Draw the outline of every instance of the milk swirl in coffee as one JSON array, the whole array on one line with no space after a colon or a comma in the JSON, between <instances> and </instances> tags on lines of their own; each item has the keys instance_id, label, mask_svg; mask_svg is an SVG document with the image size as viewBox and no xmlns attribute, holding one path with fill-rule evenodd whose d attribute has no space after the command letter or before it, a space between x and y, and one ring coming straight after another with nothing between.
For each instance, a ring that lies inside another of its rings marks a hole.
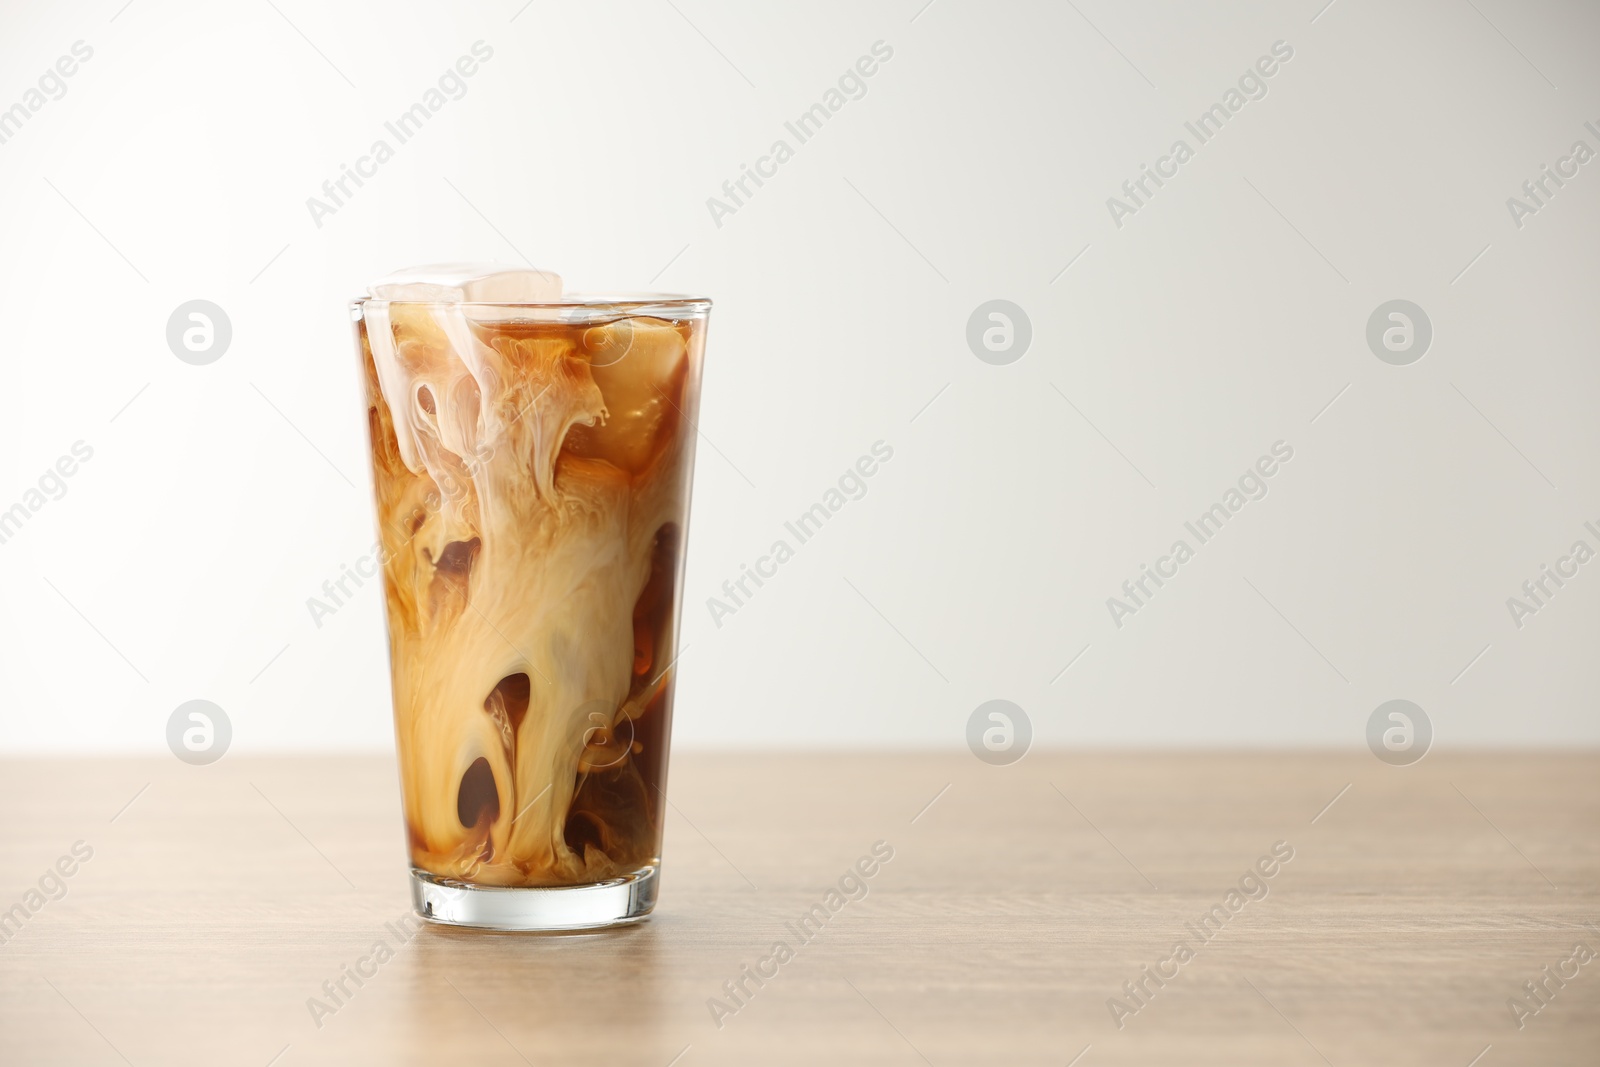
<instances>
[{"instance_id":1,"label":"milk swirl in coffee","mask_svg":"<svg viewBox=\"0 0 1600 1067\"><path fill-rule=\"evenodd\" d=\"M655 862L659 849L682 559L705 317L664 318L639 305L562 296L560 278L545 272L454 265L403 272L375 285L358 316L384 577L399 760L412 865L438 878L485 885L548 886L583 884L627 874Z\"/></svg>"}]
</instances>

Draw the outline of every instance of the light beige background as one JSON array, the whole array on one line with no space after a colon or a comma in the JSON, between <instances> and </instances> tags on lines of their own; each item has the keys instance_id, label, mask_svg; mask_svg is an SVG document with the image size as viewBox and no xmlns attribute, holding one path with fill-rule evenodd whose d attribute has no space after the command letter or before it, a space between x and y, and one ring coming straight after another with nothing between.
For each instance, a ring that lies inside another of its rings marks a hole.
<instances>
[{"instance_id":1,"label":"light beige background","mask_svg":"<svg viewBox=\"0 0 1600 1067\"><path fill-rule=\"evenodd\" d=\"M158 750L173 707L203 697L228 710L237 752L390 745L380 601L372 587L317 629L305 602L373 542L346 303L372 277L418 261L531 258L582 287L688 290L715 298L690 555L677 737L686 746L960 746L971 709L993 697L1018 702L1046 744L1359 746L1374 706L1404 696L1429 711L1440 746L1594 743L1600 563L1591 563L1519 630L1505 602L1600 520L1595 324L1600 162L1592 162L1518 229L1505 201L1600 123L1599 11L1583 3L1022 4L497 3L457 5L104 3L6 6L0 40L0 107L9 107L79 39L94 55L0 150L0 307L6 344L0 509L11 507L79 439L95 456L0 551L0 750ZM1104 603L1280 439L1295 457L1136 617L1115 628ZM715 627L704 603L880 439L895 457L745 608ZM467 87L319 229L305 205L479 39L494 49ZM1115 227L1105 203L1280 40L1294 58L1134 216ZM894 55L747 203L717 226L705 203L880 40ZM1363 338L1372 309L1395 297L1419 303L1435 328L1431 350L1411 367L1380 363ZM163 336L172 309L196 297L221 304L234 327L230 351L209 367L179 363ZM1032 348L1009 367L980 363L964 340L969 314L994 297L1017 302L1032 320Z\"/></svg>"}]
</instances>

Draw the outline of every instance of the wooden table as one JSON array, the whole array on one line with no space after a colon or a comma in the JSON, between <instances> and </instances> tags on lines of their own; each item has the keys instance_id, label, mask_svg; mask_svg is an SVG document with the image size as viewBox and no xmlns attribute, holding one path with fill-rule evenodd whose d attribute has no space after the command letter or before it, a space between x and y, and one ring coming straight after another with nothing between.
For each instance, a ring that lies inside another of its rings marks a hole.
<instances>
[{"instance_id":1,"label":"wooden table","mask_svg":"<svg viewBox=\"0 0 1600 1067\"><path fill-rule=\"evenodd\" d=\"M1600 961L1569 963L1578 941L1600 953L1600 757L1590 754L1434 754L1408 769L1386 766L1367 754L1054 754L1036 751L1009 768L958 755L681 755L673 767L662 901L653 920L636 927L583 935L500 935L430 927L407 933L408 902L393 761L377 757L244 759L191 768L174 759L0 762L5 837L0 856L0 910L21 903L61 858L70 870L0 948L0 1061L9 1064L539 1064L878 1063L1428 1065L1593 1064L1600 1060ZM879 840L894 852L808 942L789 930ZM1508 1004L1548 966L1572 976L1519 1024ZM766 957L769 977L735 1002L723 986ZM323 989L364 958L368 977L335 1002ZM768 952L781 939L794 951L781 965ZM393 958L370 955L383 939Z\"/></svg>"}]
</instances>

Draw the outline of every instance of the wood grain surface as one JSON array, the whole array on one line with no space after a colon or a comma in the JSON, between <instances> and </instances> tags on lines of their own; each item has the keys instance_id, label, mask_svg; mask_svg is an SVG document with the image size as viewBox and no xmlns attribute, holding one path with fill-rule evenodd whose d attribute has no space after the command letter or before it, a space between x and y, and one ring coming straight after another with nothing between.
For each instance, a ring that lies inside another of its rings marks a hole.
<instances>
[{"instance_id":1,"label":"wood grain surface","mask_svg":"<svg viewBox=\"0 0 1600 1067\"><path fill-rule=\"evenodd\" d=\"M682 755L673 761L662 898L654 918L640 926L584 935L502 935L428 927L411 932L394 763L381 757L227 759L205 768L164 760L0 761L5 836L0 858L0 909L13 909L0 946L0 1062L8 1064L637 1064L1005 1064L1544 1065L1600 1063L1600 958L1581 963L1576 944L1600 952L1600 758L1592 754L1435 754L1403 769L1357 754L1055 754L1037 751L1007 768L956 755ZM827 896L878 841L894 855L834 899ZM323 990L361 960L369 976L334 1000ZM820 933L796 937L797 920L821 905ZM1524 982L1544 980L1543 1004L1529 999Z\"/></svg>"}]
</instances>

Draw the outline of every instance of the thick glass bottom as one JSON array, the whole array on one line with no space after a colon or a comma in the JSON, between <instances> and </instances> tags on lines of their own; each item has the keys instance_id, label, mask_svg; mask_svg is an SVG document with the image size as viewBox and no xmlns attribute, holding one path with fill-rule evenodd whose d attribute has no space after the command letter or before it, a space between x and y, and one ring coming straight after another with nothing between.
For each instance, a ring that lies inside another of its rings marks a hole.
<instances>
[{"instance_id":1,"label":"thick glass bottom","mask_svg":"<svg viewBox=\"0 0 1600 1067\"><path fill-rule=\"evenodd\" d=\"M428 921L448 925L506 931L568 931L594 929L640 921L650 913L656 903L658 868L654 864L625 876L590 885L563 887L509 887L469 885L412 868L412 895L416 913Z\"/></svg>"}]
</instances>

